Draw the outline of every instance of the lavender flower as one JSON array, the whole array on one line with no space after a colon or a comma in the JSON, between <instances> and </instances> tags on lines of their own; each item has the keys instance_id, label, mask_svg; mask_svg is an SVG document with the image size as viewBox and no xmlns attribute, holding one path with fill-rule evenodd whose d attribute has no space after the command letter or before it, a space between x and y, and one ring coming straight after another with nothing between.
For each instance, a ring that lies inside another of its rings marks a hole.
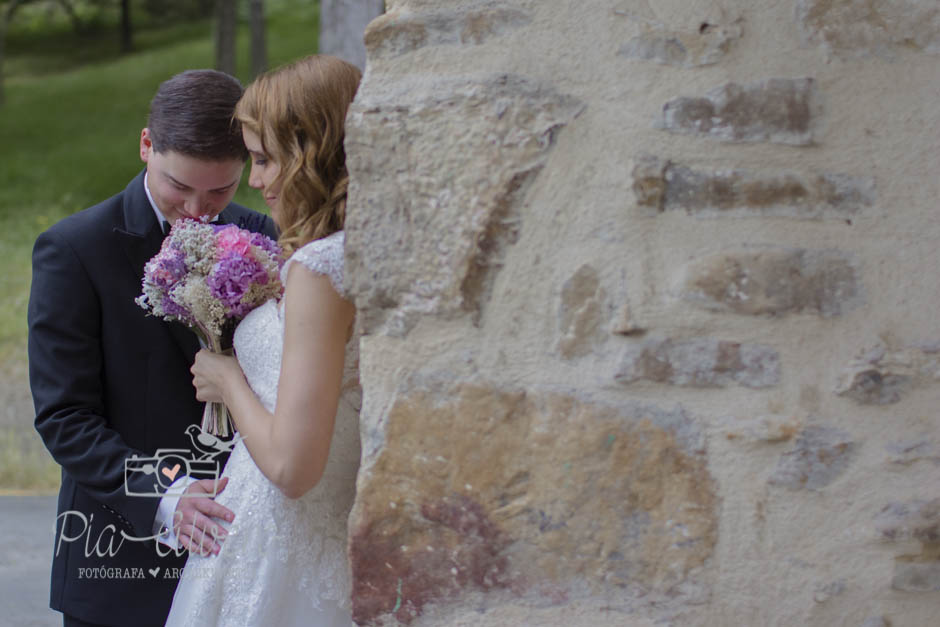
<instances>
[{"instance_id":1,"label":"lavender flower","mask_svg":"<svg viewBox=\"0 0 940 627\"><path fill-rule=\"evenodd\" d=\"M253 258L243 257L233 252L229 252L215 264L207 279L207 283L213 296L221 301L228 308L227 317L241 318L257 305L251 302L243 302L243 297L249 293L249 289L253 284L266 285L269 281L269 277L264 267Z\"/></svg>"}]
</instances>

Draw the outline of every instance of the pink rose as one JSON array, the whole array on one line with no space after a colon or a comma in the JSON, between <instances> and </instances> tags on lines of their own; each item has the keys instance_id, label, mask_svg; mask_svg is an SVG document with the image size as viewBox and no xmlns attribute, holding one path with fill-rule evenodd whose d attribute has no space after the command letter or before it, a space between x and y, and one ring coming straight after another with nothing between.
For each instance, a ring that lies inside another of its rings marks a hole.
<instances>
[{"instance_id":1,"label":"pink rose","mask_svg":"<svg viewBox=\"0 0 940 627\"><path fill-rule=\"evenodd\" d=\"M231 251L241 255L246 255L250 248L250 232L240 229L236 225L231 225L220 230L217 235L217 241L218 245L222 250L227 252Z\"/></svg>"}]
</instances>

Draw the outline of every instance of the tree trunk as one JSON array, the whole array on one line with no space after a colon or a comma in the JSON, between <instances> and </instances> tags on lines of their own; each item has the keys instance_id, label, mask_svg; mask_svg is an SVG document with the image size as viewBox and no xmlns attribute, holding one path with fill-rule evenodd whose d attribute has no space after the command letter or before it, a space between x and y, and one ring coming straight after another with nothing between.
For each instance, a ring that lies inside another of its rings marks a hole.
<instances>
[{"instance_id":1,"label":"tree trunk","mask_svg":"<svg viewBox=\"0 0 940 627\"><path fill-rule=\"evenodd\" d=\"M384 12L384 0L320 0L320 11L319 52L339 57L363 69L366 62L366 51L363 39L365 29L370 21Z\"/></svg>"},{"instance_id":2,"label":"tree trunk","mask_svg":"<svg viewBox=\"0 0 940 627\"><path fill-rule=\"evenodd\" d=\"M267 56L265 30L264 4L263 0L249 0L250 4L251 55L251 62L252 76L256 77L267 70Z\"/></svg>"},{"instance_id":3,"label":"tree trunk","mask_svg":"<svg viewBox=\"0 0 940 627\"><path fill-rule=\"evenodd\" d=\"M121 51L125 53L129 52L133 49L132 38L132 26L130 10L130 0L121 0Z\"/></svg>"},{"instance_id":4,"label":"tree trunk","mask_svg":"<svg viewBox=\"0 0 940 627\"><path fill-rule=\"evenodd\" d=\"M5 79L3 71L3 67L5 56L5 39L8 26L16 9L26 0L12 0L0 14L0 108L5 104Z\"/></svg>"},{"instance_id":5,"label":"tree trunk","mask_svg":"<svg viewBox=\"0 0 940 627\"><path fill-rule=\"evenodd\" d=\"M80 33L82 30L82 24L72 4L69 0L59 0L58 4L61 6L68 16L76 33Z\"/></svg>"},{"instance_id":6,"label":"tree trunk","mask_svg":"<svg viewBox=\"0 0 940 627\"><path fill-rule=\"evenodd\" d=\"M5 38L8 21L8 11L4 11L0 19L0 108L5 104L5 93L3 67L5 55Z\"/></svg>"},{"instance_id":7,"label":"tree trunk","mask_svg":"<svg viewBox=\"0 0 940 627\"><path fill-rule=\"evenodd\" d=\"M234 76L236 63L235 51L236 37L236 8L234 0L216 0L216 28L215 37L216 69Z\"/></svg>"}]
</instances>

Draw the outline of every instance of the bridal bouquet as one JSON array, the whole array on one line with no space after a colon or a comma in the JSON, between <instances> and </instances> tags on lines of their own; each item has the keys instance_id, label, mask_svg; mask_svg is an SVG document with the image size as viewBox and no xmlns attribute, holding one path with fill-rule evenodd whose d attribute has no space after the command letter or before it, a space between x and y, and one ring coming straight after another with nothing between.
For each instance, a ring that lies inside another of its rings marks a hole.
<instances>
[{"instance_id":1,"label":"bridal bouquet","mask_svg":"<svg viewBox=\"0 0 940 627\"><path fill-rule=\"evenodd\" d=\"M192 220L180 220L175 223L160 250L145 266L141 295L134 301L151 314L169 321L180 321L193 329L206 347L221 354L224 339L229 340L238 322L253 309L273 297L279 297L283 291L278 274L283 263L280 247L267 236L242 229L234 225L218 225ZM202 424L203 431L226 437L229 433L229 414L223 403L207 403Z\"/></svg>"}]
</instances>

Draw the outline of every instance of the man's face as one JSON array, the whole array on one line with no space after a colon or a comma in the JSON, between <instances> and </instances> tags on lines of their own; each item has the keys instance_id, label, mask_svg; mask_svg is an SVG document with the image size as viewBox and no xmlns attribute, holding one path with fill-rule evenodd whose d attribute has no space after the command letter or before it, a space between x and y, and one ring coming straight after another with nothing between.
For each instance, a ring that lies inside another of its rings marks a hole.
<instances>
[{"instance_id":1,"label":"man's face","mask_svg":"<svg viewBox=\"0 0 940 627\"><path fill-rule=\"evenodd\" d=\"M214 217L231 201L238 187L245 163L239 159L219 161L207 161L172 151L158 152L153 148L149 130L145 128L141 132L140 149L141 159L147 164L148 186L155 203L171 226L180 218L199 218L203 216Z\"/></svg>"}]
</instances>

